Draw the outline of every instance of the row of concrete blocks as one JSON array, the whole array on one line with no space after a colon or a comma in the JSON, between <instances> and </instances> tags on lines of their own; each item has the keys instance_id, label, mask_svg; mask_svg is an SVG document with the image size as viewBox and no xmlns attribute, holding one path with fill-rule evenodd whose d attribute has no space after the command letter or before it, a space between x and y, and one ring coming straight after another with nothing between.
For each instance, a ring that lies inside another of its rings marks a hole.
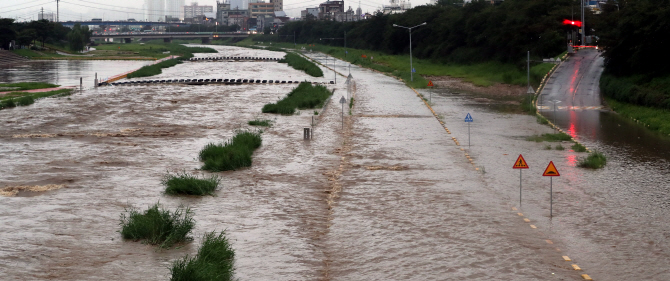
<instances>
[{"instance_id":1,"label":"row of concrete blocks","mask_svg":"<svg viewBox=\"0 0 670 281\"><path fill-rule=\"evenodd\" d=\"M245 83L266 84L298 84L302 82L298 81L283 81L277 80L243 79L168 79L166 80L147 80L139 81L117 82L110 83L104 82L98 84L98 86L103 86L112 85L116 86L123 85L155 84L161 83L162 84L170 83L172 84L176 83L187 84L194 84L198 85L203 84L241 84ZM334 82L330 80L330 84L334 84Z\"/></svg>"},{"instance_id":2,"label":"row of concrete blocks","mask_svg":"<svg viewBox=\"0 0 670 281\"><path fill-rule=\"evenodd\" d=\"M197 58L196 57L188 59L191 61L215 60L253 60L274 61L278 61L281 59L279 58L271 58L251 57L203 57Z\"/></svg>"}]
</instances>

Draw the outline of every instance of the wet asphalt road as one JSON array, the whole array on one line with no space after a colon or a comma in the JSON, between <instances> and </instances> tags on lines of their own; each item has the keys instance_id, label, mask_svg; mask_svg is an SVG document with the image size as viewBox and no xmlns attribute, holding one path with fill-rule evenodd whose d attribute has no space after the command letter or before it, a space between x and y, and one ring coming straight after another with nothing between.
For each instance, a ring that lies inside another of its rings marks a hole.
<instances>
[{"instance_id":1,"label":"wet asphalt road","mask_svg":"<svg viewBox=\"0 0 670 281\"><path fill-rule=\"evenodd\" d=\"M538 100L542 110L553 110L554 101L561 101L556 104L558 110L587 110L591 107L597 107L601 106L599 86L598 82L602 73L604 60L600 55L601 53L594 49L585 49L577 52L559 66L555 73L550 77L541 95Z\"/></svg>"}]
</instances>

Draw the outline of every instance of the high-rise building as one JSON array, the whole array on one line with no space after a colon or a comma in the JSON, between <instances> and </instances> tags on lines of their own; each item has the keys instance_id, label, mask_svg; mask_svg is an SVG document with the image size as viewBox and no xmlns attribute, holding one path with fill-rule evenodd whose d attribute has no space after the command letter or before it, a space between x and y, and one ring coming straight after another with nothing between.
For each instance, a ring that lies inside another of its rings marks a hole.
<instances>
[{"instance_id":1,"label":"high-rise building","mask_svg":"<svg viewBox=\"0 0 670 281\"><path fill-rule=\"evenodd\" d=\"M269 0L271 1L269 2L274 4L274 11L283 11L283 0Z\"/></svg>"},{"instance_id":2,"label":"high-rise building","mask_svg":"<svg viewBox=\"0 0 670 281\"><path fill-rule=\"evenodd\" d=\"M151 21L164 21L165 19L166 12L165 11L165 4L164 0L145 0L145 19Z\"/></svg>"},{"instance_id":3,"label":"high-rise building","mask_svg":"<svg viewBox=\"0 0 670 281\"><path fill-rule=\"evenodd\" d=\"M177 18L182 19L184 18L183 11L183 7L185 4L185 0L165 0L166 4L166 15L170 16L173 18Z\"/></svg>"},{"instance_id":4,"label":"high-rise building","mask_svg":"<svg viewBox=\"0 0 670 281\"><path fill-rule=\"evenodd\" d=\"M184 15L184 19L193 18L198 16L205 15L205 13L214 13L214 11L213 6L199 6L197 2L192 2L190 6L183 6Z\"/></svg>"},{"instance_id":5,"label":"high-rise building","mask_svg":"<svg viewBox=\"0 0 670 281\"><path fill-rule=\"evenodd\" d=\"M229 1L231 10L246 10L248 7L248 0L231 0Z\"/></svg>"}]
</instances>

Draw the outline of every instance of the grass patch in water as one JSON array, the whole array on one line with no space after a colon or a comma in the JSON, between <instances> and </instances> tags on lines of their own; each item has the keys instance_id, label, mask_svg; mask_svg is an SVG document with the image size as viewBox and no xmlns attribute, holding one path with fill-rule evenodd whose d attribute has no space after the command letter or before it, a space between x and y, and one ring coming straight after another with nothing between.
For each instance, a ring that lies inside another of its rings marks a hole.
<instances>
[{"instance_id":1,"label":"grass patch in water","mask_svg":"<svg viewBox=\"0 0 670 281\"><path fill-rule=\"evenodd\" d=\"M59 87L59 85L47 83L39 82L21 82L17 83L0 83L0 91L22 91L38 89L52 88Z\"/></svg>"},{"instance_id":2,"label":"grass patch in water","mask_svg":"<svg viewBox=\"0 0 670 281\"><path fill-rule=\"evenodd\" d=\"M290 66L297 70L301 70L311 76L316 77L323 77L324 75L321 69L317 65L301 56L294 53L288 52L284 58L278 62L281 63L286 63Z\"/></svg>"},{"instance_id":3,"label":"grass patch in water","mask_svg":"<svg viewBox=\"0 0 670 281\"><path fill-rule=\"evenodd\" d=\"M587 151L586 147L578 143L575 143L571 148L576 152L585 152Z\"/></svg>"},{"instance_id":4,"label":"grass patch in water","mask_svg":"<svg viewBox=\"0 0 670 281\"><path fill-rule=\"evenodd\" d=\"M564 150L564 147L561 145L559 144L555 146L555 150Z\"/></svg>"},{"instance_id":5,"label":"grass patch in water","mask_svg":"<svg viewBox=\"0 0 670 281\"><path fill-rule=\"evenodd\" d=\"M526 140L529 141L541 142L546 141L550 142L565 141L572 141L571 137L568 135L564 133L557 133L555 134L545 134L527 137Z\"/></svg>"},{"instance_id":6,"label":"grass patch in water","mask_svg":"<svg viewBox=\"0 0 670 281\"><path fill-rule=\"evenodd\" d=\"M52 97L61 97L70 95L74 91L71 89L63 89L59 90L45 92L38 92L34 93L24 92L13 92L0 96L0 109L4 109L11 108L18 106L27 106L33 104L37 100L41 98Z\"/></svg>"},{"instance_id":7,"label":"grass patch in water","mask_svg":"<svg viewBox=\"0 0 670 281\"><path fill-rule=\"evenodd\" d=\"M578 166L584 168L598 169L603 167L605 166L607 161L605 155L597 151L590 153L586 158L580 159Z\"/></svg>"},{"instance_id":8,"label":"grass patch in water","mask_svg":"<svg viewBox=\"0 0 670 281\"><path fill-rule=\"evenodd\" d=\"M551 145L545 145L544 149L547 150L551 150L552 149Z\"/></svg>"},{"instance_id":9,"label":"grass patch in water","mask_svg":"<svg viewBox=\"0 0 670 281\"><path fill-rule=\"evenodd\" d=\"M168 248L177 243L183 242L191 239L188 235L195 225L193 214L189 208L178 207L174 212L160 208L158 202L145 211L141 212L134 208L126 209L126 212L121 214L121 224L122 228L120 232L124 239L144 240L144 242L153 245L158 245L162 248Z\"/></svg>"},{"instance_id":10,"label":"grass patch in water","mask_svg":"<svg viewBox=\"0 0 670 281\"><path fill-rule=\"evenodd\" d=\"M252 155L254 150L262 145L261 131L257 132L246 132L238 132L231 140L219 144L209 143L199 152L199 160L205 163L200 169L215 172L233 170L244 167L249 167L252 163Z\"/></svg>"},{"instance_id":11,"label":"grass patch in water","mask_svg":"<svg viewBox=\"0 0 670 281\"><path fill-rule=\"evenodd\" d=\"M295 113L296 108L301 109L321 108L328 97L332 94L325 86L319 85L314 86L308 82L299 83L299 86L291 91L285 98L277 102L264 105L262 109L262 113L273 113L285 115L291 115Z\"/></svg>"},{"instance_id":12,"label":"grass patch in water","mask_svg":"<svg viewBox=\"0 0 670 281\"><path fill-rule=\"evenodd\" d=\"M255 120L249 121L248 124L254 126L259 126L270 127L271 125L271 120L261 120L257 119Z\"/></svg>"},{"instance_id":13,"label":"grass patch in water","mask_svg":"<svg viewBox=\"0 0 670 281\"><path fill-rule=\"evenodd\" d=\"M657 131L666 136L670 135L670 110L659 108L655 108L642 106L621 102L608 98L606 98L608 105L615 111L622 116L632 119L650 130Z\"/></svg>"},{"instance_id":14,"label":"grass patch in water","mask_svg":"<svg viewBox=\"0 0 670 281\"><path fill-rule=\"evenodd\" d=\"M199 179L197 176L182 172L175 175L169 173L164 176L161 182L166 188L164 193L171 195L201 195L199 196L208 195L212 195L213 193L219 185L220 179L216 174L208 178L204 177Z\"/></svg>"},{"instance_id":15,"label":"grass patch in water","mask_svg":"<svg viewBox=\"0 0 670 281\"><path fill-rule=\"evenodd\" d=\"M128 78L146 77L161 74L163 68L168 68L178 64L181 64L182 62L176 59L169 59L156 64L150 65L145 66L127 75L127 79Z\"/></svg>"},{"instance_id":16,"label":"grass patch in water","mask_svg":"<svg viewBox=\"0 0 670 281\"><path fill-rule=\"evenodd\" d=\"M213 231L204 235L202 244L195 257L191 257L187 256L172 263L171 272L171 281L222 281L233 280L234 268L234 260L235 254L228 240L225 236L225 232L221 232L217 235Z\"/></svg>"}]
</instances>

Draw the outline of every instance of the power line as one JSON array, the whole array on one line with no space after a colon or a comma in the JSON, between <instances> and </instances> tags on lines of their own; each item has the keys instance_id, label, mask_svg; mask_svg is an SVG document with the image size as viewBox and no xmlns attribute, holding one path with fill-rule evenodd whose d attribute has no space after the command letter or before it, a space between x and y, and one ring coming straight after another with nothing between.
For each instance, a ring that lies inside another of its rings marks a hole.
<instances>
[{"instance_id":1,"label":"power line","mask_svg":"<svg viewBox=\"0 0 670 281\"><path fill-rule=\"evenodd\" d=\"M7 13L15 11L27 9L35 7L49 3L51 3L51 1L46 1L48 2L44 2L40 4L37 4L35 5L22 8L20 8L12 10L6 11L2 11L3 13Z\"/></svg>"},{"instance_id":2,"label":"power line","mask_svg":"<svg viewBox=\"0 0 670 281\"><path fill-rule=\"evenodd\" d=\"M30 1L15 5L8 6L2 7L0 7L0 9L3 9L12 7L21 6L23 5L32 3L40 1L41 0L37 0L33 1Z\"/></svg>"}]
</instances>

